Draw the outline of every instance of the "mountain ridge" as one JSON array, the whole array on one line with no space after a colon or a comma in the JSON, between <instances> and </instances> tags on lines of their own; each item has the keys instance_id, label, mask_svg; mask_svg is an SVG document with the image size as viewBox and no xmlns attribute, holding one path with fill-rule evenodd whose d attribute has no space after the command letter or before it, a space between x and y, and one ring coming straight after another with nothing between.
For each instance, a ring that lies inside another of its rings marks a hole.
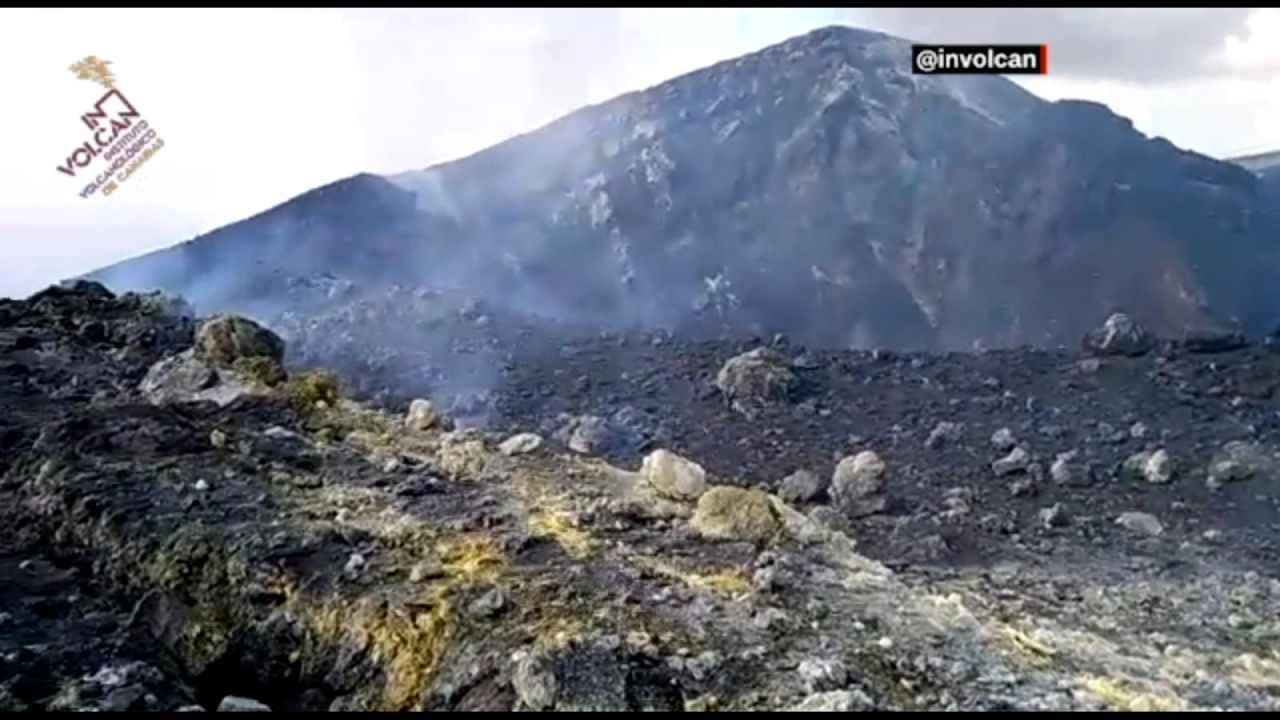
<instances>
[{"instance_id":1,"label":"mountain ridge","mask_svg":"<svg viewBox=\"0 0 1280 720\"><path fill-rule=\"evenodd\" d=\"M1275 217L1249 172L1144 136L1104 106L1084 101L1047 102L1002 77L914 75L910 71L909 41L833 25L577 111L462 159L387 176L361 174L323 186L261 213L140 261L127 261L89 275L124 288L159 286L210 306L274 312L284 299L270 289L278 277L337 273L362 286L452 286L514 309L609 326L649 325L702 334L783 332L818 346L968 347L1069 344L1111 310L1122 307L1169 335L1193 326L1233 324L1262 333L1278 309L1261 284L1280 276Z\"/></svg>"}]
</instances>

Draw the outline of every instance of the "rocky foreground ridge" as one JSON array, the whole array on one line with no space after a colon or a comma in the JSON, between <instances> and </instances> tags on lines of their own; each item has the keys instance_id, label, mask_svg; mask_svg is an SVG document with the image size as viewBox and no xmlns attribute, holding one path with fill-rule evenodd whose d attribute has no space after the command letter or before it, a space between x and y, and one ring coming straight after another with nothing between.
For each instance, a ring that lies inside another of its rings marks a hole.
<instances>
[{"instance_id":1,"label":"rocky foreground ridge","mask_svg":"<svg viewBox=\"0 0 1280 720\"><path fill-rule=\"evenodd\" d=\"M1036 405L1019 382L1061 359L1041 354L924 359L871 353L798 357L789 347L719 355L711 381L726 426L633 447L616 460L581 418L567 434L461 429L427 401L393 414L346 399L336 377L291 366L280 338L243 317L196 320L182 303L156 295L113 295L97 284L83 283L0 304L0 508L5 517L0 548L0 704L9 709L164 709L193 708L504 710L933 709L1276 709L1280 680L1274 565L1275 406L1276 352L1221 343L1169 352L1120 350L1148 340L1120 317L1069 364L1082 398L1096 380L1153 411L1178 394L1192 410L1219 414L1181 427L1207 436L1183 444L1159 414L1079 444L1078 456L1044 458L1057 441L1015 420ZM784 478L734 443L751 427L761 453L788 441L825 450L830 466L810 459ZM980 558L901 556L891 548L935 545L956 528L982 538ZM796 437L784 417L843 430L852 417L881 427L858 438ZM832 408L833 379L855 377L865 400ZM670 417L701 418L697 398L673 406ZM929 393L943 375L957 380L939 407ZM932 493L930 484L950 469L958 491ZM1075 443L1084 422L1067 414L1057 421ZM976 362L994 383L964 384ZM1145 373L1158 365L1175 379L1167 383ZM823 367L828 379L787 377ZM566 352L570 369L590 353ZM671 377L690 369L670 361Z\"/></svg>"}]
</instances>

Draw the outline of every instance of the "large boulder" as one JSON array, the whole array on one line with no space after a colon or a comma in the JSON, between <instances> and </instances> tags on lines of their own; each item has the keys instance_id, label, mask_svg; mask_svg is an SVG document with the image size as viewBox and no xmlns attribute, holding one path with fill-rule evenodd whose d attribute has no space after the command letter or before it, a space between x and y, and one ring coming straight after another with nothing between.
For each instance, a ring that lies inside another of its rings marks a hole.
<instances>
[{"instance_id":1,"label":"large boulder","mask_svg":"<svg viewBox=\"0 0 1280 720\"><path fill-rule=\"evenodd\" d=\"M1140 356L1152 350L1156 343L1154 337L1142 326L1124 313L1118 312L1109 316L1101 327L1087 333L1083 340L1083 349L1091 354L1117 356Z\"/></svg>"},{"instance_id":2,"label":"large boulder","mask_svg":"<svg viewBox=\"0 0 1280 720\"><path fill-rule=\"evenodd\" d=\"M658 449L646 456L641 466L641 474L647 484L659 496L668 499L680 501L693 501L698 499L707 488L706 475L705 470L698 464L664 449Z\"/></svg>"},{"instance_id":3,"label":"large boulder","mask_svg":"<svg viewBox=\"0 0 1280 720\"><path fill-rule=\"evenodd\" d=\"M1183 337L1174 342L1174 346L1187 352L1199 354L1207 354L1229 352L1242 349L1248 346L1248 340L1243 334L1230 330L1208 329L1196 329L1186 331Z\"/></svg>"},{"instance_id":4,"label":"large boulder","mask_svg":"<svg viewBox=\"0 0 1280 720\"><path fill-rule=\"evenodd\" d=\"M704 538L715 540L730 540L765 543L775 536L782 528L768 495L760 491L727 486L715 486L703 493L698 502L691 522L695 531Z\"/></svg>"},{"instance_id":5,"label":"large boulder","mask_svg":"<svg viewBox=\"0 0 1280 720\"><path fill-rule=\"evenodd\" d=\"M216 365L229 367L241 359L264 357L279 363L283 361L285 346L283 340L273 332L246 318L234 315L221 315L209 319L202 323L196 332L195 349L198 356Z\"/></svg>"},{"instance_id":6,"label":"large boulder","mask_svg":"<svg viewBox=\"0 0 1280 720\"><path fill-rule=\"evenodd\" d=\"M204 360L187 351L183 353L162 359L151 366L139 385L139 390L148 401L154 404L161 404L194 400L202 392L218 383L218 376L215 370Z\"/></svg>"},{"instance_id":7,"label":"large boulder","mask_svg":"<svg viewBox=\"0 0 1280 720\"><path fill-rule=\"evenodd\" d=\"M1207 472L1207 482L1210 487L1215 488L1230 482L1246 480L1260 474L1266 473L1273 464L1259 444L1245 441L1232 441L1227 443L1214 455Z\"/></svg>"},{"instance_id":8,"label":"large boulder","mask_svg":"<svg viewBox=\"0 0 1280 720\"><path fill-rule=\"evenodd\" d=\"M765 404L785 401L791 398L800 383L788 361L781 354L767 347L762 347L729 359L718 372L715 385L736 410L750 415Z\"/></svg>"},{"instance_id":9,"label":"large boulder","mask_svg":"<svg viewBox=\"0 0 1280 720\"><path fill-rule=\"evenodd\" d=\"M834 501L846 511L854 515L872 514L885 508L885 499L883 494L884 478L887 468L883 460L873 451L865 451L843 458L837 465L833 474L829 491Z\"/></svg>"}]
</instances>

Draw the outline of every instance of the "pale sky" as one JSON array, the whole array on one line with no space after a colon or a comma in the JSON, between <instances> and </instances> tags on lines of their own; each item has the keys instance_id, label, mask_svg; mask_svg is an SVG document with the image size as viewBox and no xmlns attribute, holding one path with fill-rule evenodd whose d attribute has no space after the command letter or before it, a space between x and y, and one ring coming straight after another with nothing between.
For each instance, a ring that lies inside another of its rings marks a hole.
<instances>
[{"instance_id":1,"label":"pale sky","mask_svg":"<svg viewBox=\"0 0 1280 720\"><path fill-rule=\"evenodd\" d=\"M854 25L924 41L1050 44L1050 75L1019 81L1042 98L1076 97L1105 102L1145 132L1216 157L1280 148L1280 11L1272 9L914 9L387 9L359 10L169 9L0 9L0 88L6 101L0 119L6 155L0 177L0 296L22 296L66 277L181 241L262 211L306 190L358 172L395 173L461 157L574 110L829 24ZM55 171L89 134L78 119L104 91L67 69L88 54L110 60L120 88L164 141L164 148L111 196L78 197L85 181Z\"/></svg>"}]
</instances>

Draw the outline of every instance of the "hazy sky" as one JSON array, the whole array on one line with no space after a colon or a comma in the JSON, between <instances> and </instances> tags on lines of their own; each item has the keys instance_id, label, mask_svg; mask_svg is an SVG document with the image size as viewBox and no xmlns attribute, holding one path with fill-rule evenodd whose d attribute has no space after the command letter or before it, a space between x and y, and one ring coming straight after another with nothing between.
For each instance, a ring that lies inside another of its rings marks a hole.
<instances>
[{"instance_id":1,"label":"hazy sky","mask_svg":"<svg viewBox=\"0 0 1280 720\"><path fill-rule=\"evenodd\" d=\"M313 187L362 171L393 173L463 156L574 110L829 24L859 25L919 40L1050 44L1050 76L1022 82L1044 98L1079 97L1103 101L1148 133L1217 157L1280 147L1280 11L1231 9L716 9L166 10L0 9L0 84L5 102L0 118L6 153L0 184L0 296L23 295L65 277L180 241L265 209ZM164 148L111 196L78 197L84 181L55 171L89 134L79 119L104 90L71 74L68 66L89 54L110 60L120 88L164 141Z\"/></svg>"}]
</instances>

